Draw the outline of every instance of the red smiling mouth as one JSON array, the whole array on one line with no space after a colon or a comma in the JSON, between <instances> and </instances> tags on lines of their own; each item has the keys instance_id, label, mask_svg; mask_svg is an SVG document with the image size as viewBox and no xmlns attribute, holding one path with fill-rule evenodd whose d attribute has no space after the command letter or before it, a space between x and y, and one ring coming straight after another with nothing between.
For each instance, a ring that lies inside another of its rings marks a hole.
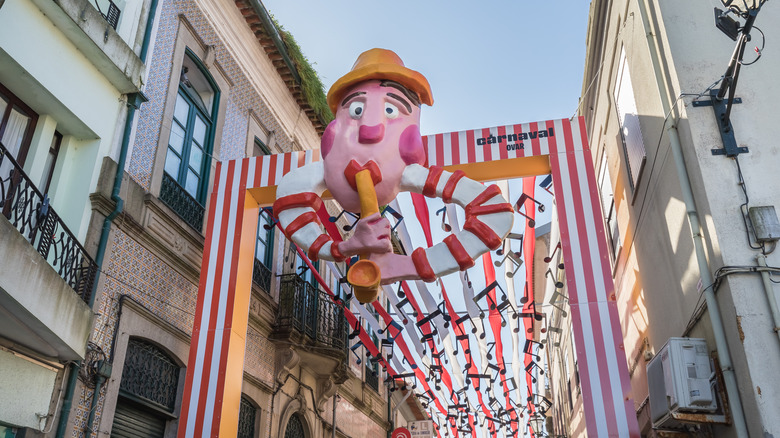
<instances>
[{"instance_id":1,"label":"red smiling mouth","mask_svg":"<svg viewBox=\"0 0 780 438\"><path fill-rule=\"evenodd\" d=\"M357 190L355 177L357 173L363 170L368 170L375 186L382 181L382 175L379 166L372 160L370 160L363 165L358 164L353 158L344 170L344 176L346 177L347 181L354 190Z\"/></svg>"}]
</instances>

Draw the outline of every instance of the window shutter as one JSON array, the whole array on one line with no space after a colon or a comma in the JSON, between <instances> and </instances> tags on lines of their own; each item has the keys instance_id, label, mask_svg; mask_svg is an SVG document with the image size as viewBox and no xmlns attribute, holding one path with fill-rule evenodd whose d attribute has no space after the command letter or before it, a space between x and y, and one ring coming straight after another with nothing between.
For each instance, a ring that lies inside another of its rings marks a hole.
<instances>
[{"instance_id":1,"label":"window shutter","mask_svg":"<svg viewBox=\"0 0 780 438\"><path fill-rule=\"evenodd\" d=\"M640 176L646 156L637 109L636 102L624 48L621 53L615 92L615 98L623 147L628 169L630 186L633 193Z\"/></svg>"}]
</instances>

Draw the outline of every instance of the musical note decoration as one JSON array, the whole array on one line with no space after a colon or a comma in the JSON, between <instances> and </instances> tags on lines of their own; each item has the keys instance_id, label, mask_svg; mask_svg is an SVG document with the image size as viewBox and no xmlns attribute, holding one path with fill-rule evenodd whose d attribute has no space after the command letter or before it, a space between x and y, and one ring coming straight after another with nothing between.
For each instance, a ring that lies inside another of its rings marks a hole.
<instances>
[{"instance_id":1,"label":"musical note decoration","mask_svg":"<svg viewBox=\"0 0 780 438\"><path fill-rule=\"evenodd\" d=\"M360 219L360 215L355 213L350 212L343 209L337 216L329 216L329 222L336 223L342 216L346 215L356 220L353 223L345 225L341 228L345 231L351 231Z\"/></svg>"},{"instance_id":2,"label":"musical note decoration","mask_svg":"<svg viewBox=\"0 0 780 438\"><path fill-rule=\"evenodd\" d=\"M447 207L445 206L435 212L436 216L439 216L440 212L442 215L442 220L441 227L443 231L447 232L451 232L452 228L450 224L446 223L447 210L446 212Z\"/></svg>"},{"instance_id":3,"label":"musical note decoration","mask_svg":"<svg viewBox=\"0 0 780 438\"><path fill-rule=\"evenodd\" d=\"M539 184L539 188L540 187L546 191L552 196L554 197L554 193L549 189L552 187L553 183L552 179L552 175L548 175L547 177L542 180Z\"/></svg>"},{"instance_id":4,"label":"musical note decoration","mask_svg":"<svg viewBox=\"0 0 780 438\"><path fill-rule=\"evenodd\" d=\"M405 218L400 213L391 207L392 206L386 205L382 211L382 216L388 214L395 219L395 224L391 227L391 232L395 230L402 222Z\"/></svg>"},{"instance_id":5,"label":"musical note decoration","mask_svg":"<svg viewBox=\"0 0 780 438\"><path fill-rule=\"evenodd\" d=\"M535 225L535 221L529 216L527 209L525 214L519 210L524 207L527 200L530 200L538 205L537 210L542 213L545 209L544 204L538 201L529 195L523 193L517 201L514 206L515 211L519 214L524 217L528 220L528 226L534 229Z\"/></svg>"}]
</instances>

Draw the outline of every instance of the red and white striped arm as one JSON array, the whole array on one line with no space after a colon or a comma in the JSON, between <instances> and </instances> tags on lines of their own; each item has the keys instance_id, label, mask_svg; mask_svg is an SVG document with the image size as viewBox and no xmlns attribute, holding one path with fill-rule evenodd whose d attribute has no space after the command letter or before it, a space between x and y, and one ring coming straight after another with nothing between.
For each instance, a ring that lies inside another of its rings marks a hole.
<instances>
[{"instance_id":1,"label":"red and white striped arm","mask_svg":"<svg viewBox=\"0 0 780 438\"><path fill-rule=\"evenodd\" d=\"M322 161L316 161L291 171L282 178L277 189L277 199L273 205L274 214L279 221L286 237L292 241L306 252L309 258L314 261L320 259L341 262L346 258L338 249L338 243L325 233L317 214L322 205L321 195L326 189L324 178L324 169Z\"/></svg>"},{"instance_id":2,"label":"red and white striped arm","mask_svg":"<svg viewBox=\"0 0 780 438\"><path fill-rule=\"evenodd\" d=\"M429 168L413 163L405 169L401 183L401 190L420 193L428 197L440 197L447 203L453 202L466 210L466 222L463 230L448 236L444 241L426 249L418 248L412 253L412 258L419 275L425 282L432 282L438 277L472 267L476 258L492 249L498 248L502 241L511 230L514 216L511 204L506 202L497 186L493 185L486 187L478 182L466 177L460 170L450 173L437 166Z\"/></svg>"}]
</instances>

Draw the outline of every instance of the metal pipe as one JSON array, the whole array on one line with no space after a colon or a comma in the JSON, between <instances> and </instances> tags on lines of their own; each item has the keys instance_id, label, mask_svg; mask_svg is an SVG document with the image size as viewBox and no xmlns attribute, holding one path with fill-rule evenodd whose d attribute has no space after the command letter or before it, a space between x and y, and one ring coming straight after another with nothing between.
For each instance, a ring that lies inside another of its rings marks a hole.
<instances>
[{"instance_id":1,"label":"metal pipe","mask_svg":"<svg viewBox=\"0 0 780 438\"><path fill-rule=\"evenodd\" d=\"M773 330L776 336L780 339L780 310L778 307L777 299L770 278L768 270L759 270L760 273L772 316L773 322ZM759 266L765 268L767 267L766 256L760 253L756 258Z\"/></svg>"},{"instance_id":2,"label":"metal pipe","mask_svg":"<svg viewBox=\"0 0 780 438\"><path fill-rule=\"evenodd\" d=\"M56 438L63 438L65 431L72 404L75 387L78 376L78 370L82 361L70 363L70 374L69 374L62 406L60 412L60 416L58 420L57 429L55 435Z\"/></svg>"},{"instance_id":3,"label":"metal pipe","mask_svg":"<svg viewBox=\"0 0 780 438\"><path fill-rule=\"evenodd\" d=\"M680 142L676 124L672 123L668 130L670 141L670 147L672 151L688 219L707 308L709 313L718 356L723 372L725 384L735 428L738 438L748 438L748 431L725 331L722 320L718 302L712 287L714 283L704 248L703 238L694 196ZM664 114L669 114L672 108L663 78L663 73L656 44L651 30L649 18L650 5L648 0L640 0L643 4L638 5L646 32L650 55L660 96Z\"/></svg>"},{"instance_id":4,"label":"metal pipe","mask_svg":"<svg viewBox=\"0 0 780 438\"><path fill-rule=\"evenodd\" d=\"M91 436L95 431L92 426L94 422L97 405L101 389L103 384L106 379L104 376L99 374L97 380L93 394L90 407L89 415L84 427L84 432L87 437Z\"/></svg>"}]
</instances>

